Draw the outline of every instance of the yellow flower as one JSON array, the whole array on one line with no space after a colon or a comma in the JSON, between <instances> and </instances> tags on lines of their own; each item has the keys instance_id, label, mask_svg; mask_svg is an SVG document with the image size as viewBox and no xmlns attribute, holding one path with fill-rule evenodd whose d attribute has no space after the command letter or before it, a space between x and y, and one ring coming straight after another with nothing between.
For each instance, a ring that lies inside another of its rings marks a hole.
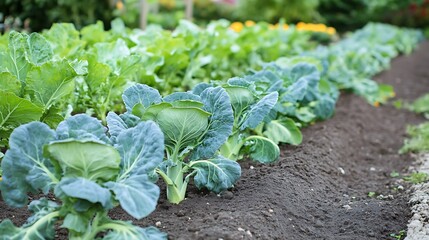
<instances>
[{"instance_id":1,"label":"yellow flower","mask_svg":"<svg viewBox=\"0 0 429 240\"><path fill-rule=\"evenodd\" d=\"M274 24L269 24L269 30L273 30L277 29L277 26L273 25Z\"/></svg>"},{"instance_id":2,"label":"yellow flower","mask_svg":"<svg viewBox=\"0 0 429 240\"><path fill-rule=\"evenodd\" d=\"M289 25L285 24L283 26L284 31L285 30L289 29Z\"/></svg>"},{"instance_id":3,"label":"yellow flower","mask_svg":"<svg viewBox=\"0 0 429 240\"><path fill-rule=\"evenodd\" d=\"M116 8L120 10L122 10L124 6L123 2L120 0L117 2L116 3Z\"/></svg>"},{"instance_id":4,"label":"yellow flower","mask_svg":"<svg viewBox=\"0 0 429 240\"><path fill-rule=\"evenodd\" d=\"M242 31L243 27L244 27L242 23L240 22L234 22L230 25L230 29L235 30L233 31L238 32Z\"/></svg>"},{"instance_id":5,"label":"yellow flower","mask_svg":"<svg viewBox=\"0 0 429 240\"><path fill-rule=\"evenodd\" d=\"M381 104L377 101L373 103L374 107L379 107L380 105Z\"/></svg>"},{"instance_id":6,"label":"yellow flower","mask_svg":"<svg viewBox=\"0 0 429 240\"><path fill-rule=\"evenodd\" d=\"M255 22L250 20L246 21L245 22L245 26L247 27L251 27L255 25Z\"/></svg>"},{"instance_id":7,"label":"yellow flower","mask_svg":"<svg viewBox=\"0 0 429 240\"><path fill-rule=\"evenodd\" d=\"M331 35L334 35L336 32L335 28L331 27L328 27L326 30L327 33Z\"/></svg>"},{"instance_id":8,"label":"yellow flower","mask_svg":"<svg viewBox=\"0 0 429 240\"><path fill-rule=\"evenodd\" d=\"M306 30L304 29L308 26L306 24L302 22L298 22L296 26L297 29L300 30Z\"/></svg>"}]
</instances>

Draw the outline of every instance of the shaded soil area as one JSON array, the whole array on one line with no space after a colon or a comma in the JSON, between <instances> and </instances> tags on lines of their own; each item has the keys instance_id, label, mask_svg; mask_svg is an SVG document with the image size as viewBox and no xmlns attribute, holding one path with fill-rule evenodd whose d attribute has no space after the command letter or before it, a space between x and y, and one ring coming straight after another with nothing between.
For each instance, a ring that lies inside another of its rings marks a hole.
<instances>
[{"instance_id":1,"label":"shaded soil area","mask_svg":"<svg viewBox=\"0 0 429 240\"><path fill-rule=\"evenodd\" d=\"M133 223L143 226L156 225L169 234L169 239L336 239L393 239L390 234L405 230L410 214L407 204L408 197L405 191L398 190L398 184L409 187L389 175L395 171L403 174L411 163L411 157L397 154L405 136L405 125L420 123L423 119L415 114L386 105L376 108L355 95L344 93L338 102L335 116L329 120L303 129L304 141L300 146L281 146L282 153L279 161L270 165L261 165L248 161L242 162L243 175L234 188L220 195L198 191L190 186L186 200L179 205L169 204L162 195L156 211L147 218ZM376 80L393 85L398 99L412 100L429 91L429 42L423 42L414 54L395 59L390 70L376 76ZM0 219L11 218L16 224L21 224L28 215L26 210L10 208L0 201ZM116 208L111 215L115 218L133 220L128 215ZM369 197L368 192L375 192L375 197Z\"/></svg>"}]
</instances>

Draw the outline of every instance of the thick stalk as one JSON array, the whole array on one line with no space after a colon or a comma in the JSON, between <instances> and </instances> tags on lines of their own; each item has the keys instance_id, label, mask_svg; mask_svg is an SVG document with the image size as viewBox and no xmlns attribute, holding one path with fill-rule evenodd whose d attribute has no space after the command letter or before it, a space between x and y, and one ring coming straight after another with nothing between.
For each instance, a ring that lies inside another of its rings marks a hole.
<instances>
[{"instance_id":1,"label":"thick stalk","mask_svg":"<svg viewBox=\"0 0 429 240\"><path fill-rule=\"evenodd\" d=\"M244 144L244 141L241 141L239 137L239 132L236 132L228 138L228 140L221 146L220 151L219 149L221 155L229 159L236 161L240 156L240 151Z\"/></svg>"},{"instance_id":2,"label":"thick stalk","mask_svg":"<svg viewBox=\"0 0 429 240\"><path fill-rule=\"evenodd\" d=\"M178 156L179 152L179 148L175 148L173 154L170 156L175 165L167 168L167 175L172 182L172 184L167 184L167 199L172 203L177 204L184 200L187 186L188 185L184 182L183 163L179 158Z\"/></svg>"}]
</instances>

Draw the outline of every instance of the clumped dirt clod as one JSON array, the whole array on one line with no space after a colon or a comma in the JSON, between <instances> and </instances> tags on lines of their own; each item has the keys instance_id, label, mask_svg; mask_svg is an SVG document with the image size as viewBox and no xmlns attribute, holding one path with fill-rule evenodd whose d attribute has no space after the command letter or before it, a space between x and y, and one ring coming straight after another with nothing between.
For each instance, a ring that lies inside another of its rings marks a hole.
<instances>
[{"instance_id":1,"label":"clumped dirt clod","mask_svg":"<svg viewBox=\"0 0 429 240\"><path fill-rule=\"evenodd\" d=\"M133 223L143 226L158 224L162 230L168 233L170 239L302 239L394 239L388 236L406 229L410 211L407 205L408 199L406 192L397 189L398 179L389 176L394 171L404 173L412 162L408 155L398 155L398 149L402 146L406 124L415 124L423 121L422 117L387 105L376 108L368 104L358 96L343 93L338 103L335 115L332 119L318 123L303 130L304 140L300 146L281 146L282 153L279 161L269 165L262 165L247 161L242 162L243 175L234 188L227 192L218 195L190 188L185 201L178 205L169 204L162 195L156 211L147 218ZM391 69L376 76L376 80L393 85L398 99L412 100L429 91L429 69L426 65L429 61L429 42L423 42L411 56L401 56L393 61ZM9 208L0 201L0 219L10 218L16 223L22 224L28 214L26 210ZM133 220L128 215L119 209L115 209L110 216L116 218ZM374 193L372 197L367 196L370 191Z\"/></svg>"}]
</instances>

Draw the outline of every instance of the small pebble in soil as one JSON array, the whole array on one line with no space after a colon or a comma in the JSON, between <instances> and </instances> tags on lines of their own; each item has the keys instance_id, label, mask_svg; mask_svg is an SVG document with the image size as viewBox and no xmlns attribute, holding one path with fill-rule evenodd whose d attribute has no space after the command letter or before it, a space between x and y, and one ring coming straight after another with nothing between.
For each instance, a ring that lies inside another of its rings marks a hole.
<instances>
[{"instance_id":1,"label":"small pebble in soil","mask_svg":"<svg viewBox=\"0 0 429 240\"><path fill-rule=\"evenodd\" d=\"M346 210L350 210L353 208L349 205L343 205L343 209L344 207Z\"/></svg>"},{"instance_id":2,"label":"small pebble in soil","mask_svg":"<svg viewBox=\"0 0 429 240\"><path fill-rule=\"evenodd\" d=\"M338 168L339 172L343 175L345 174L345 170L343 168L339 167Z\"/></svg>"},{"instance_id":3,"label":"small pebble in soil","mask_svg":"<svg viewBox=\"0 0 429 240\"><path fill-rule=\"evenodd\" d=\"M372 167L371 166L370 171L376 171L376 168Z\"/></svg>"},{"instance_id":4,"label":"small pebble in soil","mask_svg":"<svg viewBox=\"0 0 429 240\"><path fill-rule=\"evenodd\" d=\"M400 191L404 190L404 187L402 185L398 185L400 186L397 186L397 190L401 190Z\"/></svg>"},{"instance_id":5,"label":"small pebble in soil","mask_svg":"<svg viewBox=\"0 0 429 240\"><path fill-rule=\"evenodd\" d=\"M275 211L272 209L268 209L268 212L273 213Z\"/></svg>"},{"instance_id":6,"label":"small pebble in soil","mask_svg":"<svg viewBox=\"0 0 429 240\"><path fill-rule=\"evenodd\" d=\"M221 195L222 198L225 199L231 200L234 196L234 194L232 192L228 191L224 191Z\"/></svg>"},{"instance_id":7,"label":"small pebble in soil","mask_svg":"<svg viewBox=\"0 0 429 240\"><path fill-rule=\"evenodd\" d=\"M246 230L240 227L236 229L239 231L245 232L244 231Z\"/></svg>"},{"instance_id":8,"label":"small pebble in soil","mask_svg":"<svg viewBox=\"0 0 429 240\"><path fill-rule=\"evenodd\" d=\"M181 217L185 216L185 212L183 210L179 210L176 214L176 216Z\"/></svg>"},{"instance_id":9,"label":"small pebble in soil","mask_svg":"<svg viewBox=\"0 0 429 240\"><path fill-rule=\"evenodd\" d=\"M254 166L250 166L250 169L254 169Z\"/></svg>"},{"instance_id":10,"label":"small pebble in soil","mask_svg":"<svg viewBox=\"0 0 429 240\"><path fill-rule=\"evenodd\" d=\"M160 227L161 225L161 221L157 221L155 224L156 227Z\"/></svg>"},{"instance_id":11,"label":"small pebble in soil","mask_svg":"<svg viewBox=\"0 0 429 240\"><path fill-rule=\"evenodd\" d=\"M251 238L252 236L252 234L249 229L248 231L247 229L246 234L249 235Z\"/></svg>"}]
</instances>

